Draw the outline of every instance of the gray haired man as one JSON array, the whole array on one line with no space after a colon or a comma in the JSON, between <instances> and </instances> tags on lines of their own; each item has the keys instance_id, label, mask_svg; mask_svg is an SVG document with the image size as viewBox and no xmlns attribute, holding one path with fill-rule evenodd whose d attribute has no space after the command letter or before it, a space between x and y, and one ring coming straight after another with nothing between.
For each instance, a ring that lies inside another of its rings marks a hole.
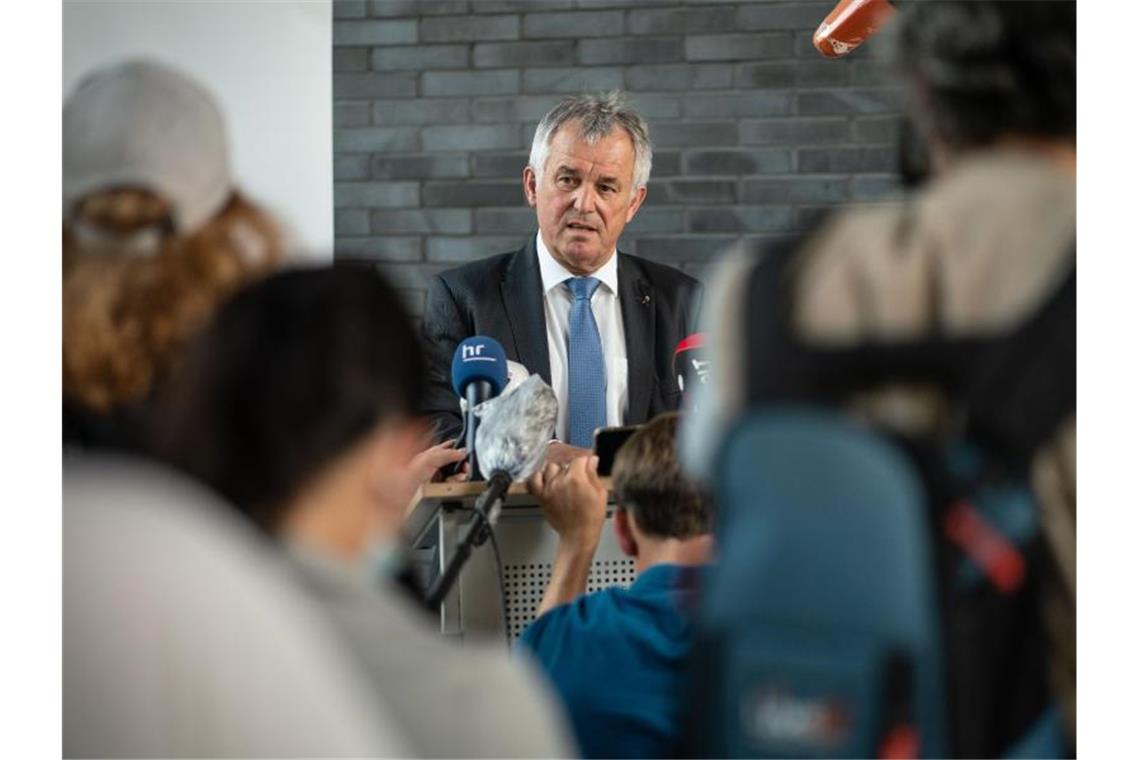
<instances>
[{"instance_id":1,"label":"gray haired man","mask_svg":"<svg viewBox=\"0 0 1140 760\"><path fill-rule=\"evenodd\" d=\"M695 328L701 288L695 279L675 269L618 251L619 236L644 203L652 162L649 128L643 118L616 93L567 98L546 114L536 130L527 167L523 171L523 189L528 203L536 212L538 230L520 249L473 262L437 275L430 283L423 326L429 354L429 391L426 412L436 420L439 439L455 436L462 426L459 405L449 383L451 357L459 341L474 335L490 336L503 345L515 373L537 373L552 386L560 403L556 435L561 444L552 445L548 459L565 461L590 448L597 427L640 423L679 406L681 393L672 369L673 349Z\"/></svg>"}]
</instances>

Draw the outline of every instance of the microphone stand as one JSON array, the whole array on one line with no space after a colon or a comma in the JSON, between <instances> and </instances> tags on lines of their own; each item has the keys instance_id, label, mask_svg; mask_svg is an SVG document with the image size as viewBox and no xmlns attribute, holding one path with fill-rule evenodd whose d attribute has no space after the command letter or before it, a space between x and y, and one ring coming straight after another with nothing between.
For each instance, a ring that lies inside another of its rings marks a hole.
<instances>
[{"instance_id":1,"label":"microphone stand","mask_svg":"<svg viewBox=\"0 0 1140 760\"><path fill-rule=\"evenodd\" d=\"M511 483L511 476L503 470L497 470L492 473L487 488L477 499L474 505L474 516L468 529L457 546L454 556L448 565L427 591L426 604L429 610L436 611L451 589L474 548L483 544L488 538L501 510L503 499Z\"/></svg>"},{"instance_id":2,"label":"microphone stand","mask_svg":"<svg viewBox=\"0 0 1140 760\"><path fill-rule=\"evenodd\" d=\"M465 446L468 452L469 475L468 479L472 481L479 480L479 471L476 453L475 439L479 420L474 413L475 406L493 397L491 382L484 380L475 380L467 385L465 395L467 403L467 415L465 429Z\"/></svg>"}]
</instances>

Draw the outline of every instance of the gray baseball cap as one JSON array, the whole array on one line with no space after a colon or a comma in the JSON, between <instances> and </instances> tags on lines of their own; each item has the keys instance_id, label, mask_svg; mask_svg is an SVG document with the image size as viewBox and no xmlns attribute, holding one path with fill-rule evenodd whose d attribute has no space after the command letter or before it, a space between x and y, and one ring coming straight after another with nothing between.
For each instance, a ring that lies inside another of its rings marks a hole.
<instances>
[{"instance_id":1,"label":"gray baseball cap","mask_svg":"<svg viewBox=\"0 0 1140 760\"><path fill-rule=\"evenodd\" d=\"M170 203L175 231L191 233L220 210L233 190L222 114L210 93L187 76L167 66L148 60L132 60L96 71L81 82L63 105L63 216L70 219L78 201L94 192L119 187L147 189Z\"/></svg>"}]
</instances>

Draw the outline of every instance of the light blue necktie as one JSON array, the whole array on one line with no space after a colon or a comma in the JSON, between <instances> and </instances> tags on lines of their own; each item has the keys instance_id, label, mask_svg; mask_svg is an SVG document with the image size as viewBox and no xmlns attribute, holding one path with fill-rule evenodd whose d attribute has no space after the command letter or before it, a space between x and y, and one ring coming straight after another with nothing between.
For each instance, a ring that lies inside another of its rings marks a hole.
<instances>
[{"instance_id":1,"label":"light blue necktie","mask_svg":"<svg viewBox=\"0 0 1140 760\"><path fill-rule=\"evenodd\" d=\"M585 448L593 448L593 430L606 425L606 371L603 351L598 328L591 306L591 298L600 284L598 279L591 277L575 277L564 281L574 298L569 317L568 356L568 444Z\"/></svg>"}]
</instances>

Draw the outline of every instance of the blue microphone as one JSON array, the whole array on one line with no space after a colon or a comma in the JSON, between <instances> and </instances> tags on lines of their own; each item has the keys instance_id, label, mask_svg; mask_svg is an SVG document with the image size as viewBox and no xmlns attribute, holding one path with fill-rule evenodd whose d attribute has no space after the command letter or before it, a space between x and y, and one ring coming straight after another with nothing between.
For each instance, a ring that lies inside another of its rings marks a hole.
<instances>
[{"instance_id":1,"label":"blue microphone","mask_svg":"<svg viewBox=\"0 0 1140 760\"><path fill-rule=\"evenodd\" d=\"M497 396L507 384L507 359L503 348L496 340L485 336L473 336L462 341L457 347L453 357L451 373L453 388L458 396L465 397L469 384L476 381L484 381L490 383L493 389L488 398Z\"/></svg>"},{"instance_id":2,"label":"blue microphone","mask_svg":"<svg viewBox=\"0 0 1140 760\"><path fill-rule=\"evenodd\" d=\"M466 399L467 409L465 424L465 440L472 479L478 477L479 471L476 456L475 435L478 421L473 412L475 406L500 394L507 383L507 358L501 345L493 339L485 336L474 336L464 340L457 346L452 363L452 386L458 396Z\"/></svg>"}]
</instances>

